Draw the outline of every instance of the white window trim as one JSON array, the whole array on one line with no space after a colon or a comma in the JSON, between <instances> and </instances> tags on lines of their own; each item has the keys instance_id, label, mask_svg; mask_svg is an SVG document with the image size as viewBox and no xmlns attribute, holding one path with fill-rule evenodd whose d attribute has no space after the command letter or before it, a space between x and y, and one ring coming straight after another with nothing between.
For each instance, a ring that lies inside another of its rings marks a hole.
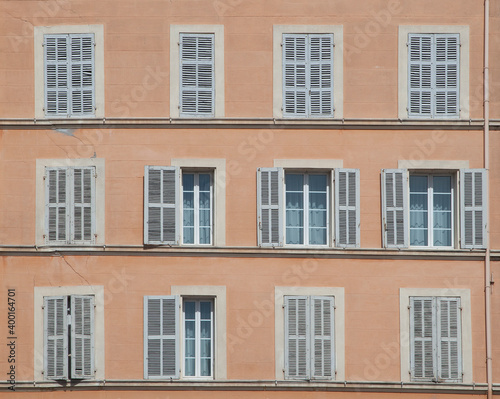
<instances>
[{"instance_id":1,"label":"white window trim","mask_svg":"<svg viewBox=\"0 0 500 399\"><path fill-rule=\"evenodd\" d=\"M96 227L96 237L93 246L103 246L105 242L105 172L104 159L98 158L92 158L88 159L36 159L36 225L35 242L37 246L59 246L62 244L47 244L44 238L45 232L45 181L44 179L46 167L95 167L96 179L95 207ZM68 246L77 246L80 244L68 244ZM81 245L87 246L85 243Z\"/></svg>"},{"instance_id":2,"label":"white window trim","mask_svg":"<svg viewBox=\"0 0 500 399\"><path fill-rule=\"evenodd\" d=\"M275 376L276 380L285 380L285 319L284 300L285 296L333 296L335 301L334 327L335 325L334 338L335 373L333 380L340 381L345 381L345 313L344 288L322 287L283 287L275 286Z\"/></svg>"},{"instance_id":3,"label":"white window trim","mask_svg":"<svg viewBox=\"0 0 500 399\"><path fill-rule=\"evenodd\" d=\"M283 119L283 53L281 45L283 40L283 34L333 34L334 38L333 61L333 95L334 119L343 119L343 25L273 25L273 117ZM314 119L314 117L309 117L309 119Z\"/></svg>"},{"instance_id":4,"label":"white window trim","mask_svg":"<svg viewBox=\"0 0 500 399\"><path fill-rule=\"evenodd\" d=\"M35 119L48 119L53 117L46 117L44 109L45 105L44 64L44 51L43 47L44 39L44 35L53 34L94 34L95 45L94 52L94 66L95 80L94 84L95 90L95 114L89 118L104 118L105 113L104 102L104 29L103 25L73 25L69 26L64 25L60 26L38 26L34 27L34 51L35 79L34 83L35 101ZM78 117L69 118L73 121ZM55 119L61 119L61 117L55 117Z\"/></svg>"},{"instance_id":5,"label":"white window trim","mask_svg":"<svg viewBox=\"0 0 500 399\"><path fill-rule=\"evenodd\" d=\"M462 326L461 336L462 340L461 344L462 358L463 383L469 384L473 382L472 373L472 335L471 312L471 294L469 289L451 288L400 288L400 332L401 382L411 382L410 371L411 346L410 343L410 315L409 313L410 297L460 297L461 303L462 313L461 328Z\"/></svg>"},{"instance_id":6,"label":"white window trim","mask_svg":"<svg viewBox=\"0 0 500 399\"><path fill-rule=\"evenodd\" d=\"M62 286L58 287L34 287L34 381L44 381L44 317L44 312L43 308L44 302L44 297L57 296L82 295L93 295L95 307L94 319L95 323L94 338L95 351L94 356L95 377L89 381L97 380L101 381L105 379L105 347L104 324L104 286Z\"/></svg>"},{"instance_id":7,"label":"white window trim","mask_svg":"<svg viewBox=\"0 0 500 399\"><path fill-rule=\"evenodd\" d=\"M214 376L207 379L212 380L223 380L227 379L227 364L226 341L226 286L171 286L171 295L177 295L181 297L190 297L200 299L204 297L209 298L213 298L214 304L214 316L215 330L214 332L215 338L213 343L214 347L214 355L213 359L214 365L213 370ZM183 338L184 334L183 319L182 310L179 322L179 341L180 345L179 358L179 362L181 370L180 379L199 379L206 380L206 377L184 377L183 373L184 367L183 361L184 357Z\"/></svg>"},{"instance_id":8,"label":"white window trim","mask_svg":"<svg viewBox=\"0 0 500 399\"><path fill-rule=\"evenodd\" d=\"M215 91L214 118L222 118L225 114L224 107L225 103L224 80L224 25L170 25L170 118L180 118L180 112L179 108L180 104L180 46L179 48L180 33L201 33L214 34L214 51L215 61L214 69Z\"/></svg>"},{"instance_id":9,"label":"white window trim","mask_svg":"<svg viewBox=\"0 0 500 399\"><path fill-rule=\"evenodd\" d=\"M398 169L419 170L426 170L431 171L438 170L450 170L457 171L461 169L469 169L469 160L404 160L398 160Z\"/></svg>"},{"instance_id":10,"label":"white window trim","mask_svg":"<svg viewBox=\"0 0 500 399\"><path fill-rule=\"evenodd\" d=\"M200 171L204 169L209 169L213 170L213 231L212 242L215 247L225 246L226 238L226 217L225 213L226 205L226 159L171 159L171 166L176 166L182 169L200 169ZM179 204L182 204L182 190L179 188L178 198ZM181 212L178 212L180 216L178 222L181 230L182 228L182 217ZM183 245L194 245L192 244L180 244Z\"/></svg>"},{"instance_id":11,"label":"white window trim","mask_svg":"<svg viewBox=\"0 0 500 399\"><path fill-rule=\"evenodd\" d=\"M460 109L459 114L459 119L469 119L470 110L469 97L469 26L461 25L451 25L447 26L437 25L400 25L398 36L398 119L411 119L408 114L408 50L407 46L408 38L408 34L413 33L419 34L458 33L460 36L460 52L459 105Z\"/></svg>"}]
</instances>

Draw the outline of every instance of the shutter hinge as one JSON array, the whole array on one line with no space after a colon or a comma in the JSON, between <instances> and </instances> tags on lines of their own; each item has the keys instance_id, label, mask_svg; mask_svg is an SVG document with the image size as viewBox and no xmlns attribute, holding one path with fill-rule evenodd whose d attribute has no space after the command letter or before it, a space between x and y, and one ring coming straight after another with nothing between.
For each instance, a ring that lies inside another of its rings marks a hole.
<instances>
[{"instance_id":1,"label":"shutter hinge","mask_svg":"<svg viewBox=\"0 0 500 399\"><path fill-rule=\"evenodd\" d=\"M407 308L410 309L410 306L408 304Z\"/></svg>"},{"instance_id":2,"label":"shutter hinge","mask_svg":"<svg viewBox=\"0 0 500 399\"><path fill-rule=\"evenodd\" d=\"M283 43L281 41L280 46L283 47Z\"/></svg>"}]
</instances>

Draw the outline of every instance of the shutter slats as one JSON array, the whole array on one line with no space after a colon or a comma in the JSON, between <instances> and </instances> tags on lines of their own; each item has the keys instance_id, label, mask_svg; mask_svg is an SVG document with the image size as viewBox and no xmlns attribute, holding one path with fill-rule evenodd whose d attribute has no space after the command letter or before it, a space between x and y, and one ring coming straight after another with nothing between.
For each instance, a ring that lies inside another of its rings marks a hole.
<instances>
[{"instance_id":1,"label":"shutter slats","mask_svg":"<svg viewBox=\"0 0 500 399\"><path fill-rule=\"evenodd\" d=\"M438 322L437 341L438 345L439 371L438 378L441 380L453 380L458 381L462 379L461 360L461 337L460 314L460 298L437 298L437 318Z\"/></svg>"},{"instance_id":2,"label":"shutter slats","mask_svg":"<svg viewBox=\"0 0 500 399\"><path fill-rule=\"evenodd\" d=\"M55 380L68 379L68 370L67 363L68 359L67 322L67 297L59 296L61 297L44 297L44 361L45 379Z\"/></svg>"},{"instance_id":3,"label":"shutter slats","mask_svg":"<svg viewBox=\"0 0 500 399\"><path fill-rule=\"evenodd\" d=\"M408 172L404 169L386 169L382 171L381 187L382 197L382 222L384 247L408 247L408 222L407 218L408 198Z\"/></svg>"},{"instance_id":4,"label":"shutter slats","mask_svg":"<svg viewBox=\"0 0 500 399\"><path fill-rule=\"evenodd\" d=\"M287 353L285 357L285 378L294 379L305 379L309 377L310 373L310 365L308 360L309 356L310 337L307 333L309 326L309 310L307 297L285 297L285 347Z\"/></svg>"},{"instance_id":5,"label":"shutter slats","mask_svg":"<svg viewBox=\"0 0 500 399\"><path fill-rule=\"evenodd\" d=\"M71 325L72 335L72 368L72 378L79 379L88 379L94 377L94 296L83 296L73 295L71 298L71 303L72 321Z\"/></svg>"},{"instance_id":6,"label":"shutter slats","mask_svg":"<svg viewBox=\"0 0 500 399\"><path fill-rule=\"evenodd\" d=\"M333 359L333 347L334 317L333 319L334 297L311 297L312 312L311 313L313 318L312 323L313 328L311 332L312 334L312 342L313 348L310 350L313 355L312 364L312 377L318 379L332 379L334 370Z\"/></svg>"},{"instance_id":7,"label":"shutter slats","mask_svg":"<svg viewBox=\"0 0 500 399\"><path fill-rule=\"evenodd\" d=\"M460 172L460 203L461 207L460 211L461 217L461 248L484 248L486 245L486 228L487 218L486 209L488 176L486 169L462 169Z\"/></svg>"},{"instance_id":8,"label":"shutter slats","mask_svg":"<svg viewBox=\"0 0 500 399\"><path fill-rule=\"evenodd\" d=\"M359 169L335 169L335 194L336 246L345 247L358 247L360 243L360 215L359 211L360 207L359 186Z\"/></svg>"},{"instance_id":9,"label":"shutter slats","mask_svg":"<svg viewBox=\"0 0 500 399\"><path fill-rule=\"evenodd\" d=\"M67 195L67 170L64 168L46 168L45 182L46 200L46 235L45 240L47 243L54 242L66 243L69 238L67 234L69 229L67 217L69 199Z\"/></svg>"},{"instance_id":10,"label":"shutter slats","mask_svg":"<svg viewBox=\"0 0 500 399\"><path fill-rule=\"evenodd\" d=\"M257 173L258 213L258 237L259 245L264 246L283 246L282 208L280 209L282 205L282 168L258 168Z\"/></svg>"}]
</instances>

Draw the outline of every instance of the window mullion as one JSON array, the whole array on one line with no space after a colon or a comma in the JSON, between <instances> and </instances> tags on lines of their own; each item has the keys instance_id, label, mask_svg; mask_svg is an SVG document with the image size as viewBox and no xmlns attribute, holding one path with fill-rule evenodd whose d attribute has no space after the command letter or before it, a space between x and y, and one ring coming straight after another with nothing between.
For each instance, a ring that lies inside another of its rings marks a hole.
<instances>
[{"instance_id":1,"label":"window mullion","mask_svg":"<svg viewBox=\"0 0 500 399\"><path fill-rule=\"evenodd\" d=\"M434 214L434 208L433 203L434 205L433 190L433 176L429 174L428 179L428 234L428 241L427 245L433 247L434 245L434 226L433 222L434 218L433 212Z\"/></svg>"},{"instance_id":2,"label":"window mullion","mask_svg":"<svg viewBox=\"0 0 500 399\"><path fill-rule=\"evenodd\" d=\"M303 223L304 245L308 245L310 244L309 237L309 174L304 174L304 185L303 189L304 191L303 214L304 212L303 219Z\"/></svg>"},{"instance_id":3,"label":"window mullion","mask_svg":"<svg viewBox=\"0 0 500 399\"><path fill-rule=\"evenodd\" d=\"M195 301L195 338L196 336L195 343L195 375L200 378L201 375L201 320L200 322L201 316L201 301Z\"/></svg>"},{"instance_id":4,"label":"window mullion","mask_svg":"<svg viewBox=\"0 0 500 399\"><path fill-rule=\"evenodd\" d=\"M196 245L200 244L200 208L199 204L200 200L199 189L200 188L199 183L199 173L194 173L194 184L193 188L194 192L193 198L194 204L194 244Z\"/></svg>"}]
</instances>

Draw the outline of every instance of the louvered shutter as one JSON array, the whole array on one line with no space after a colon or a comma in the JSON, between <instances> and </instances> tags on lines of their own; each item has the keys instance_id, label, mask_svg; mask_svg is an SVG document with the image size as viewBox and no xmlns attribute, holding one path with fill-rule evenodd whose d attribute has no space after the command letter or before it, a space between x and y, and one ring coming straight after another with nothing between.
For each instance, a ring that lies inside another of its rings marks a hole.
<instances>
[{"instance_id":1,"label":"louvered shutter","mask_svg":"<svg viewBox=\"0 0 500 399\"><path fill-rule=\"evenodd\" d=\"M312 323L311 336L312 347L310 351L313 357L311 360L311 377L317 379L332 379L335 373L334 350L334 297L317 297L313 296L311 299L311 308Z\"/></svg>"},{"instance_id":2,"label":"louvered shutter","mask_svg":"<svg viewBox=\"0 0 500 399\"><path fill-rule=\"evenodd\" d=\"M95 181L95 167L85 167L83 168L72 168L73 190L73 209L72 232L74 242L79 243L91 243L95 242Z\"/></svg>"},{"instance_id":3,"label":"louvered shutter","mask_svg":"<svg viewBox=\"0 0 500 399\"><path fill-rule=\"evenodd\" d=\"M67 183L68 177L67 168L46 168L45 175L45 243L59 243L64 244L68 242L69 238L69 207L70 193L67 192Z\"/></svg>"},{"instance_id":4,"label":"louvered shutter","mask_svg":"<svg viewBox=\"0 0 500 399\"><path fill-rule=\"evenodd\" d=\"M486 245L487 203L487 191L488 177L486 169L462 169L460 172L460 194L461 234L461 248L484 248Z\"/></svg>"},{"instance_id":5,"label":"louvered shutter","mask_svg":"<svg viewBox=\"0 0 500 399\"><path fill-rule=\"evenodd\" d=\"M45 114L48 116L67 116L70 112L68 104L68 99L70 98L69 75L69 58L68 49L69 35L44 35L44 42L45 82Z\"/></svg>"},{"instance_id":6,"label":"louvered shutter","mask_svg":"<svg viewBox=\"0 0 500 399\"><path fill-rule=\"evenodd\" d=\"M283 246L283 241L282 203L283 177L283 172L281 168L259 168L257 171L257 177L258 231L258 240L260 246Z\"/></svg>"},{"instance_id":7,"label":"louvered shutter","mask_svg":"<svg viewBox=\"0 0 500 399\"><path fill-rule=\"evenodd\" d=\"M289 117L306 117L308 113L307 101L309 96L308 91L308 62L307 35L289 34L284 34L283 40L283 115Z\"/></svg>"},{"instance_id":8,"label":"louvered shutter","mask_svg":"<svg viewBox=\"0 0 500 399\"><path fill-rule=\"evenodd\" d=\"M435 323L434 319L435 307L433 298L429 297L410 297L410 335L411 357L411 376L413 380L424 379L433 379L436 375L436 358L433 347L433 343L436 339L435 334Z\"/></svg>"},{"instance_id":9,"label":"louvered shutter","mask_svg":"<svg viewBox=\"0 0 500 399\"><path fill-rule=\"evenodd\" d=\"M179 296L146 296L144 299L144 313L145 343L144 354L145 358L144 365L144 374L145 378L179 378Z\"/></svg>"},{"instance_id":10,"label":"louvered shutter","mask_svg":"<svg viewBox=\"0 0 500 399\"><path fill-rule=\"evenodd\" d=\"M311 352L310 354L310 335L307 331L311 328L310 323L310 310L308 304L308 297L302 296L300 297L290 296L285 298L285 378L290 379L309 379L311 374L310 365Z\"/></svg>"},{"instance_id":11,"label":"louvered shutter","mask_svg":"<svg viewBox=\"0 0 500 399\"><path fill-rule=\"evenodd\" d=\"M178 219L179 210L178 197L180 181L179 167L169 167L145 166L144 193L145 197L144 204L145 208L144 213L144 240L145 244L165 244L178 245L180 240L180 231Z\"/></svg>"},{"instance_id":12,"label":"louvered shutter","mask_svg":"<svg viewBox=\"0 0 500 399\"><path fill-rule=\"evenodd\" d=\"M358 169L335 169L335 238L336 246L345 247L359 247L360 241L360 218L359 171Z\"/></svg>"},{"instance_id":13,"label":"louvered shutter","mask_svg":"<svg viewBox=\"0 0 500 399\"><path fill-rule=\"evenodd\" d=\"M409 116L424 116L431 117L433 112L433 99L435 92L433 82L433 35L419 34L410 34L408 40L408 67L409 69L408 74L409 80L408 85L409 89L408 93L409 97L408 102L409 107L408 112Z\"/></svg>"},{"instance_id":14,"label":"louvered shutter","mask_svg":"<svg viewBox=\"0 0 500 399\"><path fill-rule=\"evenodd\" d=\"M94 377L94 297L89 295L87 296L71 295L71 335L72 339L71 346L71 377L77 379L88 379Z\"/></svg>"},{"instance_id":15,"label":"louvered shutter","mask_svg":"<svg viewBox=\"0 0 500 399\"><path fill-rule=\"evenodd\" d=\"M70 36L70 49L71 83L70 87L71 93L71 116L88 116L94 114L95 106L94 94L95 88L94 63L94 34L76 34Z\"/></svg>"},{"instance_id":16,"label":"louvered shutter","mask_svg":"<svg viewBox=\"0 0 500 399\"><path fill-rule=\"evenodd\" d=\"M180 116L214 116L215 90L214 92L215 83L214 68L215 70L214 55L214 34L180 34Z\"/></svg>"},{"instance_id":17,"label":"louvered shutter","mask_svg":"<svg viewBox=\"0 0 500 399\"><path fill-rule=\"evenodd\" d=\"M333 117L333 34L322 34L320 35L309 35L309 83L310 105L309 110L310 116L319 117Z\"/></svg>"},{"instance_id":18,"label":"louvered shutter","mask_svg":"<svg viewBox=\"0 0 500 399\"><path fill-rule=\"evenodd\" d=\"M459 34L435 34L435 117L459 117L459 54L460 54Z\"/></svg>"},{"instance_id":19,"label":"louvered shutter","mask_svg":"<svg viewBox=\"0 0 500 399\"><path fill-rule=\"evenodd\" d=\"M461 381L462 379L461 339L461 321L460 298L437 298L437 345L438 367L438 380Z\"/></svg>"},{"instance_id":20,"label":"louvered shutter","mask_svg":"<svg viewBox=\"0 0 500 399\"><path fill-rule=\"evenodd\" d=\"M56 380L68 379L68 348L67 297L62 296L56 297L44 297L44 373L45 379Z\"/></svg>"},{"instance_id":21,"label":"louvered shutter","mask_svg":"<svg viewBox=\"0 0 500 399\"><path fill-rule=\"evenodd\" d=\"M382 197L382 217L383 239L384 247L390 248L408 247L408 172L404 169L386 169L382 171L381 187Z\"/></svg>"}]
</instances>

